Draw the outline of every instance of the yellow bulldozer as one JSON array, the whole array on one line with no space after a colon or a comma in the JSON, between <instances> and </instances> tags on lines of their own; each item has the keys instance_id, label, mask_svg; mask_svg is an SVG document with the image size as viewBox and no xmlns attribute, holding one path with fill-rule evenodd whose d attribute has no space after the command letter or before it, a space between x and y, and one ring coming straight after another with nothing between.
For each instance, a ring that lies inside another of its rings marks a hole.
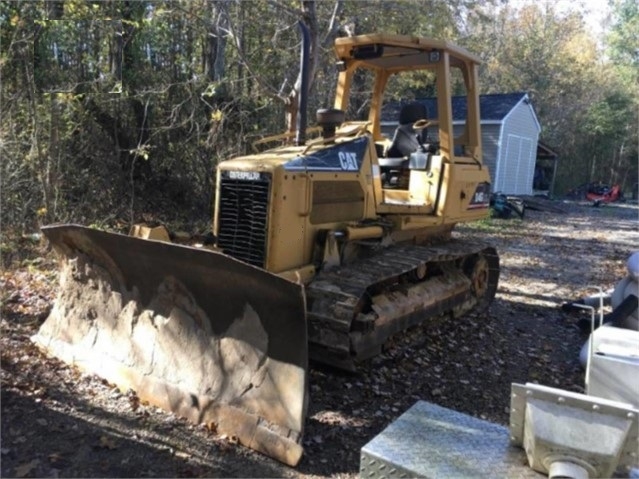
<instances>
[{"instance_id":1,"label":"yellow bulldozer","mask_svg":"<svg viewBox=\"0 0 639 479\"><path fill-rule=\"evenodd\" d=\"M124 390L133 389L141 399L237 438L240 443L294 466L302 455L302 437L308 400L308 359L353 371L357 363L378 354L392 335L436 316L446 315L452 320L488 305L495 295L499 273L499 258L494 247L451 235L455 224L488 217L491 176L482 161L478 92L478 57L446 41L372 33L335 40L338 75L333 107L317 111L317 128L305 125L306 87L303 83L299 125L294 139L262 152L221 162L217 167L212 246L203 247L174 244L163 230L136 227L134 236L106 232L75 225L53 225L42 229L61 258L60 291L51 314L33 340L45 350L86 371L100 375ZM429 114L420 102L389 103L384 95L387 85L399 75L424 75L431 80L437 108ZM355 85L361 86L365 74L370 96L359 104L368 105L368 114L351 121L345 117ZM463 131L453 134L452 92L466 96ZM382 122L382 109L397 109L397 125Z\"/></svg>"}]
</instances>

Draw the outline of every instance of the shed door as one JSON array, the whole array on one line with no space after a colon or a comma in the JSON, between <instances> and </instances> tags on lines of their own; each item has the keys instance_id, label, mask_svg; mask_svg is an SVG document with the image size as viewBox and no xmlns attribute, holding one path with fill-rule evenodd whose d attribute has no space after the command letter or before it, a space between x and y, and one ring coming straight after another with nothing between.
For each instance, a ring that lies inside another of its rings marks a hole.
<instances>
[{"instance_id":1,"label":"shed door","mask_svg":"<svg viewBox=\"0 0 639 479\"><path fill-rule=\"evenodd\" d=\"M534 170L533 145L532 139L516 135L510 134L507 137L505 154L502 160L502 170L499 178L497 191L500 191L506 194L532 194L532 181Z\"/></svg>"}]
</instances>

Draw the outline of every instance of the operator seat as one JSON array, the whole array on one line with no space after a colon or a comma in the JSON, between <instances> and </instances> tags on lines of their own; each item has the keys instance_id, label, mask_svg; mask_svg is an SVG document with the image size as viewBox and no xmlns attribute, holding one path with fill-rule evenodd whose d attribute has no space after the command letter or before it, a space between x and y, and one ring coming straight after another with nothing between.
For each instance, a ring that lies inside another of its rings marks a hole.
<instances>
[{"instance_id":1,"label":"operator seat","mask_svg":"<svg viewBox=\"0 0 639 479\"><path fill-rule=\"evenodd\" d=\"M427 108L423 103L413 102L402 106L399 116L399 125L395 131L391 144L386 153L386 157L392 158L409 157L411 153L419 150L421 145L425 142L426 132L425 128L420 131L415 130L413 126L416 121L420 120L424 120L428 118Z\"/></svg>"}]
</instances>

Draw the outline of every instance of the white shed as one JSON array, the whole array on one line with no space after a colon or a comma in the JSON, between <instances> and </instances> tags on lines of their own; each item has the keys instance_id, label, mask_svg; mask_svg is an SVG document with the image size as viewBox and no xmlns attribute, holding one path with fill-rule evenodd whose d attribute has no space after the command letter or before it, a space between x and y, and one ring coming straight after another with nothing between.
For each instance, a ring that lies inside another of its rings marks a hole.
<instances>
[{"instance_id":1,"label":"white shed","mask_svg":"<svg viewBox=\"0 0 639 479\"><path fill-rule=\"evenodd\" d=\"M480 112L484 163L488 166L492 181L492 191L513 195L532 195L539 135L541 128L527 93L518 92L503 94L489 94L480 96ZM461 134L466 118L466 96L452 98L454 135ZM382 116L382 131L391 135L397 123L397 113L401 105L395 103L385 105ZM423 98L412 100L426 104L430 118L437 118L436 98Z\"/></svg>"}]
</instances>

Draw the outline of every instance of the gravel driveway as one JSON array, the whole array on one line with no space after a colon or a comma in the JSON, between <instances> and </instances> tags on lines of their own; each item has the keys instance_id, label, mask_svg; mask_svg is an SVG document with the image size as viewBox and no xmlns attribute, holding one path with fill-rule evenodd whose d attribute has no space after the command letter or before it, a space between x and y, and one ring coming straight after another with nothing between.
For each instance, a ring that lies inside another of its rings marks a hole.
<instances>
[{"instance_id":1,"label":"gravel driveway","mask_svg":"<svg viewBox=\"0 0 639 479\"><path fill-rule=\"evenodd\" d=\"M457 233L495 244L501 256L501 278L496 300L487 312L454 320L441 320L415 328L395 338L383 354L364 365L353 375L313 366L310 371L311 399L305 433L305 456L295 470L234 444L232 440L140 403L135 394L122 394L96 377L83 375L59 362L45 357L28 341L50 309L56 283L54 260L49 256L18 269L9 269L2 274L2 370L1 477L357 477L360 448L418 400L425 400L506 426L508 419L510 383L531 382L583 392L583 373L578 363L578 352L585 338L576 325L576 317L563 314L557 305L593 291L590 287L611 288L625 273L625 261L632 251L639 249L638 206L630 203L596 208L574 203L552 203L566 210L564 214L528 210L524 219L490 220L460 227Z\"/></svg>"}]
</instances>

